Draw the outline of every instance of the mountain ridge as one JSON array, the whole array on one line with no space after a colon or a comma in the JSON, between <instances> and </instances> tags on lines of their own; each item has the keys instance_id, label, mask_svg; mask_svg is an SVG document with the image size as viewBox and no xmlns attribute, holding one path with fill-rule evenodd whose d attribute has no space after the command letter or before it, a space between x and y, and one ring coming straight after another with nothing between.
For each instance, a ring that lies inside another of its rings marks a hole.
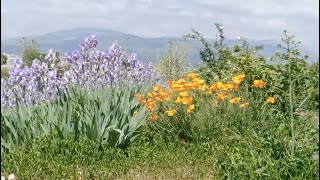
<instances>
[{"instance_id":1,"label":"mountain ridge","mask_svg":"<svg viewBox=\"0 0 320 180\"><path fill-rule=\"evenodd\" d=\"M166 50L166 45L169 41L182 44L184 46L188 47L189 51L187 55L190 59L188 61L193 64L194 64L200 61L199 50L202 47L200 43L193 40L185 40L181 37L141 37L133 34L129 34L109 29L81 27L69 29L37 35L33 35L26 37L38 40L41 51L47 51L51 48L55 49L63 54L68 51L74 50L79 48L79 44L87 37L92 34L96 34L98 38L98 44L97 48L100 50L107 50L113 41L117 41L122 48L129 53L136 52L143 62L147 62L154 61L157 55L163 55ZM275 54L278 42L272 39L257 40L255 39L247 39L251 45L261 45L265 48L260 53L268 58ZM18 54L19 41L23 38L10 38L1 41L1 52L14 54ZM312 58L316 59L318 55L311 54L311 50L306 49L302 49L302 54L308 54ZM225 44L229 45L240 44L239 40L231 39L227 39ZM214 39L207 39L210 41L214 41Z\"/></svg>"}]
</instances>

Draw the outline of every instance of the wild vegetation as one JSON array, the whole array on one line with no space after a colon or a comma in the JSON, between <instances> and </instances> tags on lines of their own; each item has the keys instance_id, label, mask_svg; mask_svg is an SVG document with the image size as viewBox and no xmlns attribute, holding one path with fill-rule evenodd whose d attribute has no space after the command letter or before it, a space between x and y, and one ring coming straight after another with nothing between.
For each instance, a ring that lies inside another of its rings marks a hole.
<instances>
[{"instance_id":1,"label":"wild vegetation","mask_svg":"<svg viewBox=\"0 0 320 180\"><path fill-rule=\"evenodd\" d=\"M216 24L219 35L216 43L212 45L197 31L184 37L199 40L204 46L200 53L203 62L202 66L192 68L186 64L185 48L169 44L166 56L159 57L154 67L150 65L143 65L138 59L136 54L128 55L115 43L106 51L96 50L97 40L96 36L91 36L80 44L80 48L61 57L54 50L50 50L43 60L35 59L29 67L24 58L16 61L7 79L1 79L1 175L6 177L13 172L19 179L319 179L319 173L319 123L319 63L307 64L305 55L302 58L297 47L301 45L285 30L279 46L279 50L272 59L273 64L268 63L259 53L260 47L251 47L244 37L239 40L243 43L230 48L224 45L225 37L222 24Z\"/></svg>"}]
</instances>

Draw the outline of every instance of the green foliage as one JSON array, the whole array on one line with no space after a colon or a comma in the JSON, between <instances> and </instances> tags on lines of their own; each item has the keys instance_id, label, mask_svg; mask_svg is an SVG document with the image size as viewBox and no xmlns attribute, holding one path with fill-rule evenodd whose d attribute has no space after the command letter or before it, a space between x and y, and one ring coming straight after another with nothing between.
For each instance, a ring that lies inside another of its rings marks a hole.
<instances>
[{"instance_id":1,"label":"green foliage","mask_svg":"<svg viewBox=\"0 0 320 180\"><path fill-rule=\"evenodd\" d=\"M288 101L288 97L284 92L288 92L290 84L289 79L291 79L292 93L294 101L293 104L293 110L296 111L300 108L307 109L307 110L319 108L319 95L318 91L319 87L319 73L318 69L319 63L315 63L311 65L307 64L306 60L308 57L306 56L302 58L300 57L300 53L297 48L302 43L294 41L294 36L290 34L285 30L282 39L282 44L277 45L286 52L283 53L277 52L275 56L271 59L277 63L276 68L277 72L282 76L275 80L277 89L278 90L277 94L282 98L282 105L285 106Z\"/></svg>"},{"instance_id":2,"label":"green foliage","mask_svg":"<svg viewBox=\"0 0 320 180\"><path fill-rule=\"evenodd\" d=\"M263 57L258 55L257 52L263 48L258 46L254 47L251 47L248 42L245 38L241 38L242 45L235 45L233 49L225 46L224 43L224 38L221 38L221 35L223 35L223 31L217 28L220 34L220 38L213 45L206 40L205 39L202 34L192 29L193 34L189 34L184 37L199 40L203 44L204 48L200 52L200 56L202 60L205 64L198 69L198 73L209 83L220 80L225 80L231 77L240 73L244 73L248 76L252 76L247 79L251 80L251 79L263 76L269 76L275 74L274 69L272 66L266 64L266 62Z\"/></svg>"},{"instance_id":3,"label":"green foliage","mask_svg":"<svg viewBox=\"0 0 320 180\"><path fill-rule=\"evenodd\" d=\"M167 45L167 49L166 54L162 57L158 57L154 68L157 73L163 77L163 79L168 80L176 79L184 75L191 70L192 67L186 63L186 54L188 50L187 48L179 44L175 44L171 42L170 41Z\"/></svg>"},{"instance_id":4,"label":"green foliage","mask_svg":"<svg viewBox=\"0 0 320 180\"><path fill-rule=\"evenodd\" d=\"M7 67L1 67L1 78L6 79L9 77L9 68Z\"/></svg>"},{"instance_id":5,"label":"green foliage","mask_svg":"<svg viewBox=\"0 0 320 180\"><path fill-rule=\"evenodd\" d=\"M2 65L6 64L8 59L6 55L5 57L5 55L1 54L1 65Z\"/></svg>"},{"instance_id":6,"label":"green foliage","mask_svg":"<svg viewBox=\"0 0 320 180\"><path fill-rule=\"evenodd\" d=\"M32 39L33 40L30 40L24 37L20 42L20 51L19 49L24 65L29 66L31 66L34 59L38 59L42 62L46 61L45 60L45 55L47 54L40 51L39 45L37 41Z\"/></svg>"},{"instance_id":7,"label":"green foliage","mask_svg":"<svg viewBox=\"0 0 320 180\"><path fill-rule=\"evenodd\" d=\"M20 106L13 110L1 109L1 152L1 176L14 172L18 178L31 179L319 179L319 125L319 63L307 64L306 59L301 57L292 36L285 32L280 48L285 48L285 52L279 53L272 59L279 63L271 66L257 53L261 47L251 47L245 38L241 39L242 44L229 48L223 46L224 37L219 29L221 39L213 45L208 44L201 34L195 31L190 37L200 40L206 47L200 52L205 64L197 71L211 84L218 81L229 82L233 76L242 73L246 75L237 92L231 95L243 98L240 103L249 102L248 108L240 108L238 104L230 104L228 100L219 101L204 94L193 94L194 112L187 117L183 108L172 117L159 113L156 122L162 130L158 131L149 123L145 123L145 109L140 106L133 94L138 93L143 94L143 90L125 87L109 88L81 91L78 87L69 93L60 92L62 99L42 103L35 107L31 106L27 108ZM171 80L183 76L179 64L184 64L184 53L177 53L178 46L169 45L167 55L159 62L158 67L166 78ZM267 83L262 89L252 88L252 81L256 79L262 80ZM274 96L276 102L272 104L266 102L267 96ZM157 105L164 113L170 107ZM183 144L180 140L187 136L192 137ZM180 135L181 130L190 134ZM175 124L177 121L185 124ZM179 138L173 137L178 134Z\"/></svg>"},{"instance_id":8,"label":"green foliage","mask_svg":"<svg viewBox=\"0 0 320 180\"><path fill-rule=\"evenodd\" d=\"M70 94L60 92L61 98L55 101L49 102L44 102L36 106L25 107L19 104L13 110L5 109L1 109L1 151L16 149L35 138L50 134L55 134L50 138L54 139L56 138L61 140L66 138L69 134L73 134L73 142L77 141L80 136L84 136L89 139L95 141L99 144L107 144L110 146L118 146L126 148L138 136L139 130L143 122L145 114L145 109L140 106L137 100L133 96L134 93L139 92L139 89L123 87L114 88L101 88L90 91L82 91L77 86ZM138 115L133 115L136 110Z\"/></svg>"},{"instance_id":9,"label":"green foliage","mask_svg":"<svg viewBox=\"0 0 320 180\"><path fill-rule=\"evenodd\" d=\"M199 40L204 45L204 49L200 51L201 58L205 64L198 69L198 72L206 82L211 83L219 80L223 81L237 74L244 73L248 82L251 82L255 79L263 79L267 85L266 92L272 94L281 98L283 112L288 110L284 107L288 104L287 94L283 92L289 92L289 73L288 68L291 67L291 72L290 72L293 82L294 100L295 98L294 109L302 108L307 110L319 108L318 92L319 82L319 71L317 71L318 63L311 65L307 63L307 56L300 58L300 53L297 48L301 43L297 43L293 40L294 36L289 36L286 31L282 39L283 44L278 47L287 51L284 54L278 53L272 59L273 61L278 63L274 65L267 63L263 56L258 54L259 50L263 48L258 46L252 48L245 38L241 38L242 45L235 45L232 52L230 48L223 46L223 39L220 39L220 43L217 42L213 45L206 41L202 34L194 30L193 31L194 34L188 35L186 37Z\"/></svg>"}]
</instances>

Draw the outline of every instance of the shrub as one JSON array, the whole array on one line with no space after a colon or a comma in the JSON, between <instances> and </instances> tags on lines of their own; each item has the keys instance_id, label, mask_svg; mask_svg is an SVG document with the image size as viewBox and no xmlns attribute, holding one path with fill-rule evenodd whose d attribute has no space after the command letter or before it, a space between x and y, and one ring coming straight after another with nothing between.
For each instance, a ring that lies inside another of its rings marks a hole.
<instances>
[{"instance_id":1,"label":"shrub","mask_svg":"<svg viewBox=\"0 0 320 180\"><path fill-rule=\"evenodd\" d=\"M248 87L253 86L256 88L263 88L266 83L260 80L255 80L238 92L241 82L245 80L245 75L243 74L233 77L231 82L227 83L217 82L210 85L205 84L204 80L199 78L195 73L188 74L188 79L182 78L174 81L170 80L168 89L159 85L154 86L154 91L147 94L146 98L141 95L137 95L138 98L141 104L146 106L149 113L149 120L151 129L158 131L166 137L178 137L185 140L191 140L193 137L193 131L194 129L192 125L195 118L193 111L196 111L207 106L217 108L218 104L222 104L222 106L226 106L226 99L230 103L233 110L239 109L239 115L242 109L246 109L249 105L252 106L247 100L246 97L254 99L255 98L253 106L256 106L255 108L263 108L268 102L272 104L276 102L272 96L267 99L266 94L256 93L248 94ZM238 129L242 128L243 123L241 123ZM227 105L228 109L231 107Z\"/></svg>"},{"instance_id":2,"label":"shrub","mask_svg":"<svg viewBox=\"0 0 320 180\"><path fill-rule=\"evenodd\" d=\"M8 79L9 75L9 67L1 67L1 78L4 79Z\"/></svg>"},{"instance_id":3,"label":"shrub","mask_svg":"<svg viewBox=\"0 0 320 180\"><path fill-rule=\"evenodd\" d=\"M30 40L24 37L20 42L20 49L19 49L23 62L24 65L30 67L32 64L33 60L37 59L44 63L45 59L45 53L42 53L39 47L39 45L37 41L33 39Z\"/></svg>"},{"instance_id":4,"label":"shrub","mask_svg":"<svg viewBox=\"0 0 320 180\"><path fill-rule=\"evenodd\" d=\"M1 55L1 65L5 65L6 64L8 59L7 56L6 56L2 54Z\"/></svg>"},{"instance_id":5,"label":"shrub","mask_svg":"<svg viewBox=\"0 0 320 180\"><path fill-rule=\"evenodd\" d=\"M293 35L291 35L286 31L283 32L281 44L277 46L286 52L282 52L284 53L277 52L275 56L272 59L272 61L277 62L276 69L277 73L281 76L274 80L277 82L275 91L282 100L283 110L289 101L288 96L282 92L287 92L291 91L293 103L293 111L297 111L299 108L308 110L313 109L318 109L319 105L319 99L317 98L319 95L318 91L319 89L319 79L318 62L310 65L306 62L308 55L301 58L299 50L297 49L301 44L300 42L296 42Z\"/></svg>"}]
</instances>

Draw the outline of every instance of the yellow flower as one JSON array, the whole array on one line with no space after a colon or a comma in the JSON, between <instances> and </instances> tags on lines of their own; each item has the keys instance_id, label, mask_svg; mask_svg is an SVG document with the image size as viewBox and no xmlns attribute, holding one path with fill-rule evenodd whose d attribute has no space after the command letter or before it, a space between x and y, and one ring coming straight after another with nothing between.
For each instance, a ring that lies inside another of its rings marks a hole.
<instances>
[{"instance_id":1,"label":"yellow flower","mask_svg":"<svg viewBox=\"0 0 320 180\"><path fill-rule=\"evenodd\" d=\"M187 75L189 76L188 77L191 79L193 79L197 77L196 73L191 73Z\"/></svg>"},{"instance_id":2,"label":"yellow flower","mask_svg":"<svg viewBox=\"0 0 320 180\"><path fill-rule=\"evenodd\" d=\"M217 88L219 89L223 89L224 85L222 82L217 82Z\"/></svg>"},{"instance_id":3,"label":"yellow flower","mask_svg":"<svg viewBox=\"0 0 320 180\"><path fill-rule=\"evenodd\" d=\"M153 115L151 116L147 119L154 121L159 117L157 115Z\"/></svg>"},{"instance_id":4,"label":"yellow flower","mask_svg":"<svg viewBox=\"0 0 320 180\"><path fill-rule=\"evenodd\" d=\"M176 114L176 110L167 110L166 112L168 116L172 117L174 114L175 112Z\"/></svg>"},{"instance_id":5,"label":"yellow flower","mask_svg":"<svg viewBox=\"0 0 320 180\"><path fill-rule=\"evenodd\" d=\"M178 82L175 82L179 84L182 85L187 81L183 78L182 78L176 81Z\"/></svg>"},{"instance_id":6,"label":"yellow flower","mask_svg":"<svg viewBox=\"0 0 320 180\"><path fill-rule=\"evenodd\" d=\"M169 80L168 83L170 89L174 88L173 87L173 81L171 80Z\"/></svg>"},{"instance_id":7,"label":"yellow flower","mask_svg":"<svg viewBox=\"0 0 320 180\"><path fill-rule=\"evenodd\" d=\"M193 104L189 106L188 109L189 109L193 110L195 107L195 105Z\"/></svg>"},{"instance_id":8,"label":"yellow flower","mask_svg":"<svg viewBox=\"0 0 320 180\"><path fill-rule=\"evenodd\" d=\"M188 95L188 91L184 91L179 94L179 95L183 97L187 97Z\"/></svg>"},{"instance_id":9,"label":"yellow flower","mask_svg":"<svg viewBox=\"0 0 320 180\"><path fill-rule=\"evenodd\" d=\"M243 74L233 77L232 82L236 84L239 84L244 80L245 76L246 75Z\"/></svg>"},{"instance_id":10,"label":"yellow flower","mask_svg":"<svg viewBox=\"0 0 320 180\"><path fill-rule=\"evenodd\" d=\"M193 81L195 84L200 85L204 84L204 80L199 78L194 78Z\"/></svg>"},{"instance_id":11,"label":"yellow flower","mask_svg":"<svg viewBox=\"0 0 320 180\"><path fill-rule=\"evenodd\" d=\"M186 98L183 102L183 104L187 104L187 105L191 104L192 100L192 97L190 97Z\"/></svg>"},{"instance_id":12,"label":"yellow flower","mask_svg":"<svg viewBox=\"0 0 320 180\"><path fill-rule=\"evenodd\" d=\"M225 84L227 90L230 89L234 88L233 87L233 85L231 84Z\"/></svg>"},{"instance_id":13,"label":"yellow flower","mask_svg":"<svg viewBox=\"0 0 320 180\"><path fill-rule=\"evenodd\" d=\"M137 111L134 111L133 116L135 116L139 113Z\"/></svg>"},{"instance_id":14,"label":"yellow flower","mask_svg":"<svg viewBox=\"0 0 320 180\"><path fill-rule=\"evenodd\" d=\"M275 103L275 99L271 96L269 96L267 100L268 103L274 104Z\"/></svg>"},{"instance_id":15,"label":"yellow flower","mask_svg":"<svg viewBox=\"0 0 320 180\"><path fill-rule=\"evenodd\" d=\"M156 101L152 100L148 100L147 105L147 111L151 111L154 110L155 105Z\"/></svg>"},{"instance_id":16,"label":"yellow flower","mask_svg":"<svg viewBox=\"0 0 320 180\"><path fill-rule=\"evenodd\" d=\"M153 106L147 106L147 111L151 111L155 109L154 108Z\"/></svg>"},{"instance_id":17,"label":"yellow flower","mask_svg":"<svg viewBox=\"0 0 320 180\"><path fill-rule=\"evenodd\" d=\"M179 95L175 101L177 104L181 104L182 102L181 98L180 97Z\"/></svg>"},{"instance_id":18,"label":"yellow flower","mask_svg":"<svg viewBox=\"0 0 320 180\"><path fill-rule=\"evenodd\" d=\"M203 91L209 88L205 85L202 85L198 88Z\"/></svg>"},{"instance_id":19,"label":"yellow flower","mask_svg":"<svg viewBox=\"0 0 320 180\"><path fill-rule=\"evenodd\" d=\"M237 98L233 98L228 101L233 104L239 103L238 102L242 99L240 97L235 97Z\"/></svg>"},{"instance_id":20,"label":"yellow flower","mask_svg":"<svg viewBox=\"0 0 320 180\"><path fill-rule=\"evenodd\" d=\"M153 88L155 92L157 92L161 90L161 86L159 85L155 85Z\"/></svg>"},{"instance_id":21,"label":"yellow flower","mask_svg":"<svg viewBox=\"0 0 320 180\"><path fill-rule=\"evenodd\" d=\"M239 107L243 108L247 108L249 105L249 103L243 103L239 105L241 106Z\"/></svg>"},{"instance_id":22,"label":"yellow flower","mask_svg":"<svg viewBox=\"0 0 320 180\"><path fill-rule=\"evenodd\" d=\"M261 80L254 80L253 85L253 86L257 88L261 88L265 86L265 82L264 82Z\"/></svg>"},{"instance_id":23,"label":"yellow flower","mask_svg":"<svg viewBox=\"0 0 320 180\"><path fill-rule=\"evenodd\" d=\"M218 89L217 84L212 84L210 87L210 91L216 91L217 93Z\"/></svg>"},{"instance_id":24,"label":"yellow flower","mask_svg":"<svg viewBox=\"0 0 320 180\"><path fill-rule=\"evenodd\" d=\"M195 105L193 104L189 106L187 110L187 112L188 114L192 112L195 107Z\"/></svg>"},{"instance_id":25,"label":"yellow flower","mask_svg":"<svg viewBox=\"0 0 320 180\"><path fill-rule=\"evenodd\" d=\"M147 93L147 95L150 99L154 98L154 94L150 93Z\"/></svg>"},{"instance_id":26,"label":"yellow flower","mask_svg":"<svg viewBox=\"0 0 320 180\"><path fill-rule=\"evenodd\" d=\"M239 84L233 82L232 84L232 88L230 88L234 91L236 91L238 88Z\"/></svg>"},{"instance_id":27,"label":"yellow flower","mask_svg":"<svg viewBox=\"0 0 320 180\"><path fill-rule=\"evenodd\" d=\"M221 93L218 93L216 97L216 99L221 100L225 99L225 95Z\"/></svg>"}]
</instances>

